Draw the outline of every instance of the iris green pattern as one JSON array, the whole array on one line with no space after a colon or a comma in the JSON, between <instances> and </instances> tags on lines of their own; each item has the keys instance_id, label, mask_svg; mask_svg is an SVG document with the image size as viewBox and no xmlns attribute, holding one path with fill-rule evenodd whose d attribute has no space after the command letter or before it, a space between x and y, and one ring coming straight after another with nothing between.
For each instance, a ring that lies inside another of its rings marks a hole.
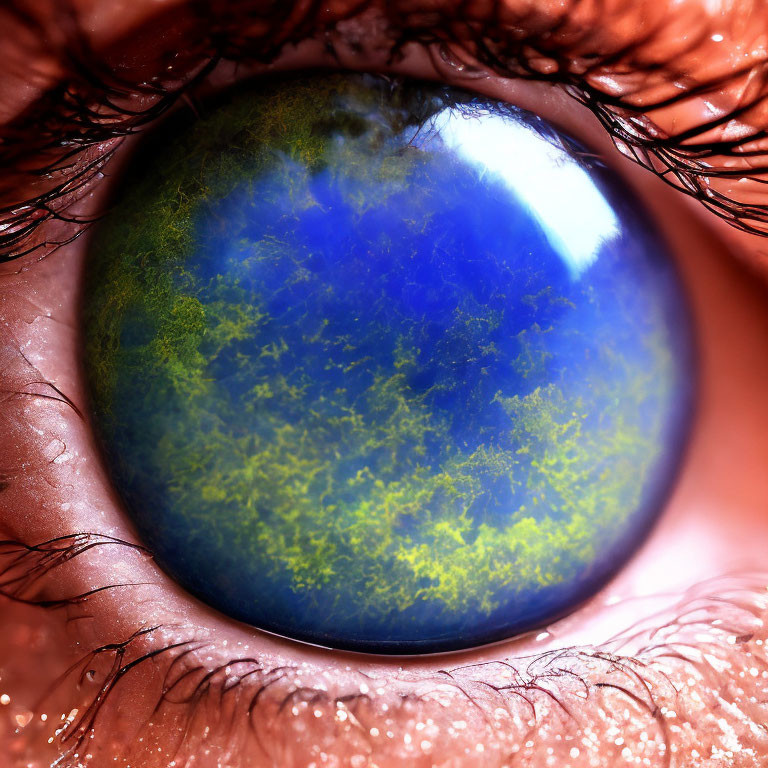
<instances>
[{"instance_id":1,"label":"iris green pattern","mask_svg":"<svg viewBox=\"0 0 768 768\"><path fill-rule=\"evenodd\" d=\"M243 234L225 275L195 268L199 212L265 173L284 168L273 195L291 197L302 212L313 206L311 178L318 169L376 179L381 198L347 198L361 212L399 190L421 160L396 153L371 166L370 142L388 142L391 133L363 134L352 116L338 117L335 132L317 130L329 102L352 87L356 99L373 104L379 96L332 77L261 90L209 117L181 138L160 167L137 183L99 235L88 286L86 361L102 435L126 486L149 472L157 495L128 500L152 521L152 505L171 502L182 518L157 517L153 525L178 536L181 518L190 543L232 553L265 579L309 596L336 584L338 611L348 599L355 615L383 616L429 602L454 615L471 609L489 615L511 596L570 582L623 535L628 517L640 507L648 475L658 458L664 411L647 407L667 398L672 364L661 321L649 317L643 359L653 361L642 373L613 342L608 330L596 346L599 355L579 370L603 374L574 382L572 372L552 370L551 339L580 307L546 291L523 296L528 307L549 306L551 323L519 329L512 359L493 342L500 312L468 296L458 296L453 316L428 360L422 330L383 307L363 314L371 298L340 297L351 310L346 326L318 312L275 314L273 285L284 285L287 303L297 285L317 308L334 301L335 280L287 241ZM453 414L435 403L465 385L459 373L451 374L451 358L470 359L479 379L467 409L497 414L493 427L477 421L474 441L460 443ZM534 385L521 392L493 386L493 372L502 363ZM402 104L397 131L417 125L429 104L418 118L413 104ZM407 254L387 254L387 243L377 242L375 251L395 270ZM425 386L419 383L425 369L438 372ZM120 455L121 440L134 446L130 455ZM135 424L143 424L147 439L137 440ZM364 271L364 255L349 267ZM349 140L337 142L341 124ZM225 360L227 376L216 374Z\"/></svg>"}]
</instances>

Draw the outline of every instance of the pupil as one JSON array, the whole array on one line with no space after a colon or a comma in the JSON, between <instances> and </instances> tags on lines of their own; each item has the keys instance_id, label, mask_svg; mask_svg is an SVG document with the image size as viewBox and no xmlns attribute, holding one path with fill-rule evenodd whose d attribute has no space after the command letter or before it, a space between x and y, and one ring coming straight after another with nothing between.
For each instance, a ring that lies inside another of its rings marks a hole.
<instances>
[{"instance_id":1,"label":"pupil","mask_svg":"<svg viewBox=\"0 0 768 768\"><path fill-rule=\"evenodd\" d=\"M271 82L225 101L206 118L145 150L96 239L85 293L84 334L94 416L116 486L158 563L191 592L232 617L283 635L335 647L386 653L430 652L475 646L530 630L571 610L601 586L641 543L669 491L688 424L692 371L685 298L661 241L626 189L568 138L537 116L451 90L409 82L396 87L368 76L320 76Z\"/></svg>"}]
</instances>

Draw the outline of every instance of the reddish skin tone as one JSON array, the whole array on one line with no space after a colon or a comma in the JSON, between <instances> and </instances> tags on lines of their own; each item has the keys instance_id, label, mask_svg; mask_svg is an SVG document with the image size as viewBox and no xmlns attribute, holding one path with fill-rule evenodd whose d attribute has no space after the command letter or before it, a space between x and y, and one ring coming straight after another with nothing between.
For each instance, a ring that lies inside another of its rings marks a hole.
<instances>
[{"instance_id":1,"label":"reddish skin tone","mask_svg":"<svg viewBox=\"0 0 768 768\"><path fill-rule=\"evenodd\" d=\"M437 657L386 659L319 649L267 635L232 621L190 598L140 552L117 546L97 547L61 566L33 593L38 600L77 595L110 584L135 584L91 596L86 602L51 610L0 600L0 768L44 767L66 752L63 765L116 766L272 766L526 766L759 766L767 760L768 659L763 647L768 537L768 400L764 395L768 371L768 277L765 238L738 232L618 154L592 114L552 86L501 79L486 73L465 81L457 70L435 71L422 51L413 48L394 69L400 74L444 79L536 111L598 149L647 206L669 242L688 287L699 338L701 387L694 432L676 488L649 540L603 592L549 629L487 648ZM71 407L50 398L49 382L85 411L84 385L77 365L79 273L88 247L87 235L40 262L30 258L0 267L0 393L0 475L10 478L0 497L0 537L32 543L86 530L136 542L136 536L105 474L89 428ZM129 645L121 664L179 642L196 641L171 680L198 667L175 692L177 702L209 671L230 663L229 675L221 668L194 709L188 704L167 705L154 713L174 652L163 653L122 677L78 747L82 716L116 659L108 651L86 664L84 677L59 675L91 651L158 625ZM153 0L80 2L89 34L103 43L158 10ZM720 17L723 28L738 32L686 64L693 76L702 68L725 67L754 45L753 7L745 4ZM1 72L3 115L11 116L34 96L30 73ZM328 63L311 43L286 53L276 66L291 69ZM665 126L685 124L706 109L700 102L655 116ZM384 69L383 63L347 49L341 63L351 69ZM543 677L543 661L529 670L532 655L571 648ZM94 185L83 210L97 211L113 178ZM233 83L232 67L222 66L210 80L218 87ZM666 4L647 0L642 12L664 15ZM14 36L0 31L0 52L14 49ZM725 89L709 101L730 104L738 95ZM113 159L112 174L131 152L126 143ZM702 6L686 4L690 18L705 20ZM242 682L222 695L222 685L238 676ZM38 62L44 80L52 71L42 57ZM601 34L619 39L623 30L606 28ZM255 702L256 690L276 679ZM670 47L679 28L670 24ZM738 570L739 579L721 578Z\"/></svg>"}]
</instances>

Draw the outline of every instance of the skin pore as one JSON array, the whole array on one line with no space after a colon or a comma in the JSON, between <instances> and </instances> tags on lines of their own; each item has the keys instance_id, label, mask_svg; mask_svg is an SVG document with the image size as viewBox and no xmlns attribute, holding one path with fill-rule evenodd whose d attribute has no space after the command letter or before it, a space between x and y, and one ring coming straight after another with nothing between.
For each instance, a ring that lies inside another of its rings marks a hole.
<instances>
[{"instance_id":1,"label":"skin pore","mask_svg":"<svg viewBox=\"0 0 768 768\"><path fill-rule=\"evenodd\" d=\"M388 659L319 649L260 633L195 602L156 567L139 543L103 468L85 412L84 382L79 368L78 301L88 234L41 258L42 250L3 265L0 286L0 393L0 538L19 543L0 545L0 617L0 766L68 766L388 766L400 763L417 766L759 766L768 754L765 728L768 663L765 652L766 575L760 572L768 539L764 469L768 455L768 405L763 398L768 332L764 237L729 226L700 204L620 156L593 113L554 85L497 76L463 47L427 48L412 42L393 60L382 13L357 14L338 25L332 53L300 20L344 16L348 2L320 8L301 2L284 25L299 42L269 56L270 64L221 62L182 108L193 114L197 97L270 70L333 66L447 81L535 111L596 148L643 200L676 256L688 290L699 338L700 396L694 433L677 486L651 537L615 579L595 598L546 630L486 648L443 656ZM639 51L632 62L647 73L635 101L662 101L676 85L721 78L749 60L749 72L703 94L655 111L654 125L669 132L682 130L761 94L766 10L757 3L679 4L675 10L652 0L635 5L647 24L661 23L665 32ZM76 2L79 32L98 50L118 50L124 74L147 76L161 58L181 84L185 62L184 31L194 28L191 2ZM0 37L2 118L7 128L64 74L57 53L70 32L40 5L40 17L50 19L44 48L11 16ZM619 49L648 29L629 15L578 3L564 12L552 2L503 6L522 30L544 27L562 12L561 36L582 24L595 31L581 49ZM766 200L755 172L730 160L742 175L711 181L727 200L757 206L745 228L758 229ZM128 138L80 199L75 212L86 218L98 214L131 151ZM5 187L3 204L17 208L39 181L25 173L40 160L18 150L9 169L16 174L15 199ZM41 216L35 242L62 240L63 223ZM273 34L253 18L238 28L243 37ZM673 58L679 77L654 74L653 62ZM626 71L603 83L606 94L628 88ZM424 13L409 17L409 28L429 29L438 19ZM741 117L749 127L765 127L759 107ZM492 3L469 3L464 13L490 16ZM552 62L531 58L531 67L544 76ZM726 127L735 137L746 130L736 117ZM223 3L213 17L235 16L233 8ZM680 30L704 41L687 48ZM417 4L400 2L389 9L409 13ZM152 101L147 93L134 99L138 111ZM89 152L113 148L108 138ZM421 4L439 10L451 3Z\"/></svg>"}]
</instances>

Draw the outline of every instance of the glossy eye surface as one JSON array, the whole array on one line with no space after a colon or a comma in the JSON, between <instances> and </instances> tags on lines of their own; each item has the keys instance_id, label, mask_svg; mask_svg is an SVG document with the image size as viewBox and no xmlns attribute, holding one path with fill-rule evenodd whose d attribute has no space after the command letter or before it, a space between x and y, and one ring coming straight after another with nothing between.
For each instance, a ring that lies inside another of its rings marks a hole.
<instances>
[{"instance_id":1,"label":"glossy eye surface","mask_svg":"<svg viewBox=\"0 0 768 768\"><path fill-rule=\"evenodd\" d=\"M138 156L121 197L95 238L84 296L85 365L92 389L94 417L117 488L157 561L187 589L226 614L269 631L334 647L385 653L429 652L478 646L534 628L576 607L618 570L642 541L671 487L687 434L693 385L692 348L683 292L662 244L622 183L548 123L528 113L445 88L356 76L325 76L267 82L254 91L231 97L209 115Z\"/></svg>"}]
</instances>

